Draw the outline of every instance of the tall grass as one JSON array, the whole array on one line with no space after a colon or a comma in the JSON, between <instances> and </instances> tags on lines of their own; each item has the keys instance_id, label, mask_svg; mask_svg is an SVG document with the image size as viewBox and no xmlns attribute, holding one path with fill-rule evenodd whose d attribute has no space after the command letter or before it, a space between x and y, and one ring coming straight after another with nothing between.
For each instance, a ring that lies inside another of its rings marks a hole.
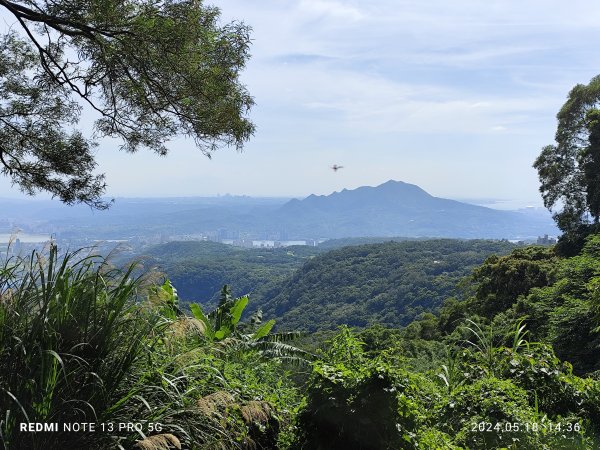
<instances>
[{"instance_id":1,"label":"tall grass","mask_svg":"<svg viewBox=\"0 0 600 450\"><path fill-rule=\"evenodd\" d=\"M496 360L495 355L498 349L495 345L494 338L495 337L493 327L491 324L484 330L483 328L471 319L467 319L467 323L471 326L463 325L464 329L469 332L475 337L470 340L465 340L465 342L477 350L483 358L483 363L485 368L490 375L495 376Z\"/></svg>"},{"instance_id":2,"label":"tall grass","mask_svg":"<svg viewBox=\"0 0 600 450\"><path fill-rule=\"evenodd\" d=\"M123 399L132 394L130 389L124 389L138 361L152 341L150 337L161 319L136 305L141 280L130 277L133 267L123 272L117 271L98 256L84 256L80 251L60 256L56 246L51 246L47 255L34 251L29 257L7 256L0 267L0 425L0 440L5 448L32 449L91 444L99 438L89 433L19 433L19 423L26 422L57 423L107 422L118 419L124 404Z\"/></svg>"},{"instance_id":3,"label":"tall grass","mask_svg":"<svg viewBox=\"0 0 600 450\"><path fill-rule=\"evenodd\" d=\"M177 442L190 449L239 449L268 438L274 425L246 423L247 418L242 413L253 401L266 399L281 404L285 395L295 396L292 390L279 387L275 393L272 386L281 380L275 372L277 364L269 362L265 350L248 346L243 353L215 344L197 319L183 315L177 306L175 291L168 281L161 286L134 275L134 266L119 271L98 255L85 255L82 251L61 255L54 245L45 253L35 251L26 257L8 255L0 260L0 448L21 450L74 449L143 448ZM229 392L236 402L217 420L202 413L202 400L222 391ZM59 431L34 433L19 431L22 423L59 424ZM96 432L61 432L63 424L94 423ZM127 423L141 423L143 428L136 430L119 430L118 425ZM267 341L269 329L259 336L261 341ZM149 423L160 423L161 429L151 429Z\"/></svg>"}]
</instances>

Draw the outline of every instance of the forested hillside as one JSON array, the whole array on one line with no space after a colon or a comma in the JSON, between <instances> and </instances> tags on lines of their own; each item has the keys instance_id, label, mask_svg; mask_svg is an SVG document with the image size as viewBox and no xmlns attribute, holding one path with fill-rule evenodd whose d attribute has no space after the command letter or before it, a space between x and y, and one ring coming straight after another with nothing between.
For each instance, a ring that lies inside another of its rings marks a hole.
<instances>
[{"instance_id":1,"label":"forested hillside","mask_svg":"<svg viewBox=\"0 0 600 450\"><path fill-rule=\"evenodd\" d=\"M447 297L461 294L457 286L460 280L491 254L505 254L515 247L511 243L498 241L425 240L419 241L391 242L345 247L322 254L306 262L304 266L257 301L267 317L274 317L285 329L311 330L332 329L341 324L360 327L376 323L388 326L406 325L423 312L436 310Z\"/></svg>"},{"instance_id":2,"label":"forested hillside","mask_svg":"<svg viewBox=\"0 0 600 450\"><path fill-rule=\"evenodd\" d=\"M146 265L156 266L176 285L183 304L193 301L215 306L219 291L224 284L231 285L233 294L239 296L249 294L252 300L250 310L262 309L266 317L276 319L282 328L309 331L332 329L341 324L361 326L377 323L388 326L406 325L422 312L433 311L448 297L461 294L457 286L460 280L491 254L505 254L516 246L507 242L476 240L414 240L350 246L327 250L356 240L336 240L328 246L320 247L299 246L275 249L243 249L211 242L173 242L153 247L146 252Z\"/></svg>"},{"instance_id":3,"label":"forested hillside","mask_svg":"<svg viewBox=\"0 0 600 450\"><path fill-rule=\"evenodd\" d=\"M323 250L330 250L343 247L370 244L381 243L393 241L397 242L415 240L422 240L426 238L400 237L348 237L346 238L329 239L319 244L319 248Z\"/></svg>"},{"instance_id":4,"label":"forested hillside","mask_svg":"<svg viewBox=\"0 0 600 450\"><path fill-rule=\"evenodd\" d=\"M509 255L500 257L492 256L472 273L473 294L463 301L448 299L442 307L438 318L413 322L405 331L406 335L439 339L448 337L457 331L457 325L467 319L489 324L489 334L500 343L502 336L509 335L515 323L522 319L527 326L529 340L551 344L559 358L572 364L576 373L583 374L600 370L600 342L598 314L598 284L600 280L600 236L594 235L589 237L580 253L570 258L561 258L553 248L528 247L515 250Z\"/></svg>"},{"instance_id":5,"label":"forested hillside","mask_svg":"<svg viewBox=\"0 0 600 450\"><path fill-rule=\"evenodd\" d=\"M232 287L233 294L239 296L249 294L253 297L259 296L258 291L263 291L273 284L282 281L314 256L322 251L317 247L301 246L273 249L246 249L213 242L184 241L162 244L149 249L141 256L146 266L153 266L166 275L177 286L180 297L185 302L195 301L205 304L215 302L223 285L227 284Z\"/></svg>"},{"instance_id":6,"label":"forested hillside","mask_svg":"<svg viewBox=\"0 0 600 450\"><path fill-rule=\"evenodd\" d=\"M11 449L82 448L129 448L254 449L318 449L329 450L462 449L589 450L600 445L600 396L598 334L599 321L597 287L600 276L600 236L591 235L575 257L562 257L552 248L524 247L502 256L491 256L462 282L463 300L448 298L438 315L427 313L404 328L376 325L354 331L343 325L324 342L318 334L304 335L311 353L294 346L295 333L272 333L274 321L264 321L260 314L248 315L249 298L234 298L223 288L216 309L193 303L186 314L170 281L156 286L154 277L133 278L130 271L118 272L99 257L60 256L53 246L49 255L33 255L34 265L27 258L11 257L0 266L0 328L0 362L2 386L0 409L10 412L0 424L2 444ZM428 275L426 258L450 257L453 248L457 266L490 250L509 250L505 243L429 241L379 244L345 248L312 259L325 259L348 252L368 260L374 249L402 256L405 266L415 256L415 269ZM93 422L98 429L96 433L72 432L23 433L18 425L26 420L42 423ZM147 437L127 428L108 429L109 424L136 422ZM74 402L90 408L72 409Z\"/></svg>"}]
</instances>

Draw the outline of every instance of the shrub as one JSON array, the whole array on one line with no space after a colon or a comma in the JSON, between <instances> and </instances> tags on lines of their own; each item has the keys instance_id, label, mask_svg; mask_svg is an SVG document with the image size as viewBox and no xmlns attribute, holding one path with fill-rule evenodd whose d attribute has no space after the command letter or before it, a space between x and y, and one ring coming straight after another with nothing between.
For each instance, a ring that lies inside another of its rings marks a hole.
<instances>
[{"instance_id":1,"label":"shrub","mask_svg":"<svg viewBox=\"0 0 600 450\"><path fill-rule=\"evenodd\" d=\"M408 373L401 369L394 369L385 362L385 356L372 359L365 357L362 351L362 344L347 328L342 327L321 360L316 362L308 386L306 404L299 416L301 431L297 447L304 449L340 449L375 450L409 448L415 448L420 425L426 420L426 415L423 400L432 385L421 387L419 381L427 382L418 375ZM437 399L429 398L432 403Z\"/></svg>"}]
</instances>

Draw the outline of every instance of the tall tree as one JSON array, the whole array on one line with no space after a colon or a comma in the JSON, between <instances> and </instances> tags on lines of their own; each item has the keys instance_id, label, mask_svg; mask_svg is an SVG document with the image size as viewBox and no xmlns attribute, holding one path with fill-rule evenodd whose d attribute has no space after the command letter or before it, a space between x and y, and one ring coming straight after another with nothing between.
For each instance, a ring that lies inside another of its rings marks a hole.
<instances>
[{"instance_id":1,"label":"tall tree","mask_svg":"<svg viewBox=\"0 0 600 450\"><path fill-rule=\"evenodd\" d=\"M556 144L544 147L534 164L541 182L540 190L546 207L555 211L554 217L559 227L566 233L576 230L582 224L596 223L600 222L600 76L596 76L586 85L577 85L570 91L567 101L557 115L558 125L555 138Z\"/></svg>"},{"instance_id":2,"label":"tall tree","mask_svg":"<svg viewBox=\"0 0 600 450\"><path fill-rule=\"evenodd\" d=\"M106 189L104 175L95 173L96 165L93 150L101 137L119 138L123 151L134 152L145 147L162 155L167 154L167 141L177 135L190 136L201 151L209 157L219 146L233 146L239 150L255 130L247 115L254 101L239 80L239 73L249 57L250 28L240 22L220 24L218 8L204 5L200 0L0 0L0 4L15 17L16 23L0 40L0 171L23 191L31 195L45 190L68 204L82 202L96 208L109 206L100 197ZM93 135L87 136L75 128L84 106L97 114Z\"/></svg>"}]
</instances>

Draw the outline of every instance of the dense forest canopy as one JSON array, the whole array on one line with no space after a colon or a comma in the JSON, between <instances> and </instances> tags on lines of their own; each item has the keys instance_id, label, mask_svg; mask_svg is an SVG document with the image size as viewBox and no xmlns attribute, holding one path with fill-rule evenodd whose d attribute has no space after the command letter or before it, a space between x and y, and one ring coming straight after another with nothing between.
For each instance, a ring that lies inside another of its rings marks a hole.
<instances>
[{"instance_id":1,"label":"dense forest canopy","mask_svg":"<svg viewBox=\"0 0 600 450\"><path fill-rule=\"evenodd\" d=\"M508 255L490 257L463 282L466 300L447 299L438 315L424 314L404 329L375 326L353 331L344 325L324 339L319 333L304 335L302 349L293 344L297 333L273 333L274 321L264 321L261 313L248 314L249 297L236 298L224 287L214 308L192 303L187 314L171 282L158 283L152 278L133 278L133 267L122 273L97 256L67 255L62 260L54 247L49 255L32 254L32 258L11 257L0 269L0 367L0 410L8 412L0 425L2 443L10 449L105 448L118 444L126 448L173 447L243 449L399 449L440 448L455 449L591 449L600 444L600 383L597 379L599 305L595 287L600 276L600 236L590 236L580 254L570 258L557 256L551 248L518 248ZM74 421L95 422L100 416L102 423L139 422L145 438L133 429L99 430L94 433L22 433L17 425L23 421L70 423ZM367 250L369 245L335 251L340 253ZM468 243L448 242L466 248ZM499 243L478 242L483 247ZM73 403L89 406L73 409Z\"/></svg>"},{"instance_id":2,"label":"dense forest canopy","mask_svg":"<svg viewBox=\"0 0 600 450\"><path fill-rule=\"evenodd\" d=\"M317 247L301 246L273 249L248 249L212 242L186 242L172 242L152 247L144 252L145 265L155 267L166 274L177 287L182 302L187 303L193 301L205 304L215 304L222 286L226 284L231 286L233 294L238 296L250 294L254 304L260 303L261 293L284 280L311 258L323 251Z\"/></svg>"},{"instance_id":3,"label":"dense forest canopy","mask_svg":"<svg viewBox=\"0 0 600 450\"><path fill-rule=\"evenodd\" d=\"M252 301L250 310L262 309L265 317L276 319L280 328L309 331L332 329L342 324L361 326L377 323L388 326L406 325L421 313L436 310L446 298L461 294L458 283L491 254L505 254L516 246L504 241L424 240L391 241L365 245L337 246L350 243L360 243L372 239L348 239L330 241L319 247L297 246L274 249L244 249L211 242L173 242L150 248L145 253L145 264L161 269L176 285L183 303L194 301L214 306L222 285L231 285L234 296L249 294Z\"/></svg>"},{"instance_id":4,"label":"dense forest canopy","mask_svg":"<svg viewBox=\"0 0 600 450\"><path fill-rule=\"evenodd\" d=\"M462 295L457 286L460 280L492 253L502 254L510 251L515 246L507 242L495 241L464 241L450 239L394 242L346 247L328 252L309 260L302 268L266 293L257 302L267 316L277 318L281 326L291 329L315 331L325 329L332 329L340 325L361 326L376 324L391 326L406 325L421 313L436 310L447 297Z\"/></svg>"}]
</instances>

